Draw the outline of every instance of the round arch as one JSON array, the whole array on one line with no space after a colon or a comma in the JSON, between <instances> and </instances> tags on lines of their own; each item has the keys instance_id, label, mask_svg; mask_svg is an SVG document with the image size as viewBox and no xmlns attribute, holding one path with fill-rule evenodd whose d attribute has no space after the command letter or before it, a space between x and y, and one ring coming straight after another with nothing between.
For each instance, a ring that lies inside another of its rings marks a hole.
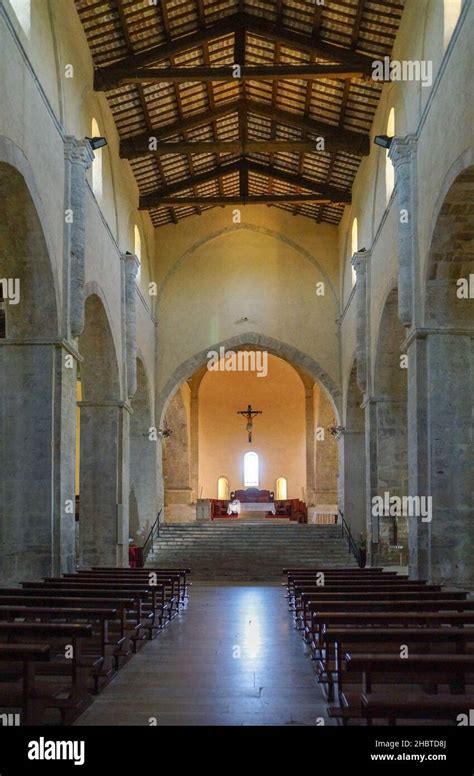
<instances>
[{"instance_id":1,"label":"round arch","mask_svg":"<svg viewBox=\"0 0 474 776\"><path fill-rule=\"evenodd\" d=\"M157 397L156 408L156 417L159 421L161 426L169 402L179 386L207 363L208 359L208 354L211 350L218 351L221 347L225 350L238 350L239 348L252 346L258 350L265 350L308 373L315 381L320 383L328 396L333 407L337 423L340 421L340 390L319 364L306 354L289 344L255 332L248 332L211 345L187 359L175 370Z\"/></svg>"}]
</instances>

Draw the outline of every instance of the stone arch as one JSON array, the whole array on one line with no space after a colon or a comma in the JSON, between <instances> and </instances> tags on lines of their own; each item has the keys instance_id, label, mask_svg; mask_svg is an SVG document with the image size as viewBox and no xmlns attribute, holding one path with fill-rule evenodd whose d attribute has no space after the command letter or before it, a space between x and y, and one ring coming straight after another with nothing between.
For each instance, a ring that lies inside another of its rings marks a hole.
<instances>
[{"instance_id":1,"label":"stone arch","mask_svg":"<svg viewBox=\"0 0 474 776\"><path fill-rule=\"evenodd\" d=\"M374 401L376 405L376 427L377 431L376 452L376 485L377 495L382 496L387 492L392 496L402 497L408 494L407 382L407 369L406 356L400 351L405 339L405 330L398 317L398 289L394 287L387 297L381 314L374 364ZM372 557L372 562L399 563L400 552L389 548L403 545L403 561L408 558L408 526L406 517L380 516L374 528L372 540L379 547L374 550L378 560Z\"/></svg>"},{"instance_id":2,"label":"stone arch","mask_svg":"<svg viewBox=\"0 0 474 776\"><path fill-rule=\"evenodd\" d=\"M58 333L58 304L51 261L42 222L28 184L22 172L8 162L0 161L0 197L2 205L2 215L0 223L0 278L12 279L18 290L18 302L10 293L5 295L13 298L5 304L7 337L13 339L25 337L56 337Z\"/></svg>"},{"instance_id":3,"label":"stone arch","mask_svg":"<svg viewBox=\"0 0 474 776\"><path fill-rule=\"evenodd\" d=\"M472 472L474 468L472 413L472 398L474 394L474 302L469 281L474 274L474 220L468 209L474 193L474 176L473 153L471 149L460 156L449 172L435 208L436 218L430 247L426 278L425 336L410 346L413 368L420 377L412 396L412 416L423 420L413 441L416 467L412 467L414 472L421 472L418 481L413 473L410 491L413 495L429 495L432 500L432 516L430 523L414 525L412 534L411 572L437 583L464 586L474 584L470 549L474 543L474 507L472 491ZM458 296L458 281L465 278L468 296Z\"/></svg>"},{"instance_id":4,"label":"stone arch","mask_svg":"<svg viewBox=\"0 0 474 776\"><path fill-rule=\"evenodd\" d=\"M156 517L157 501L156 483L157 477L157 442L152 431L153 427L150 388L145 366L142 360L137 358L137 390L131 401L132 412L130 420L130 489L129 493L130 521L130 536L139 546L145 540Z\"/></svg>"},{"instance_id":5,"label":"stone arch","mask_svg":"<svg viewBox=\"0 0 474 776\"><path fill-rule=\"evenodd\" d=\"M118 363L111 329L105 308L97 293L87 297L85 304L85 327L79 338L79 350L83 359L80 370L81 376L82 399L79 403L80 411L80 485L79 536L80 562L86 565L120 565L126 555L124 541L128 541L128 487L124 505L124 460L123 439L128 430L128 412L120 398L120 387ZM123 514L123 525L118 529L118 516L121 507Z\"/></svg>"},{"instance_id":6,"label":"stone arch","mask_svg":"<svg viewBox=\"0 0 474 776\"><path fill-rule=\"evenodd\" d=\"M340 420L340 390L333 381L314 359L293 346L265 335L254 332L248 332L211 345L205 349L185 360L174 372L158 395L156 405L156 417L160 419L161 424L171 397L182 383L207 363L209 350L218 351L222 347L226 350L235 350L251 347L261 350L265 350L309 374L313 379L321 384L333 407L337 424Z\"/></svg>"},{"instance_id":7,"label":"stone arch","mask_svg":"<svg viewBox=\"0 0 474 776\"><path fill-rule=\"evenodd\" d=\"M6 138L0 138L0 275L6 313L6 336L0 340L0 467L2 479L0 557L0 578L7 581L38 577L73 568L74 552L74 441L69 431L74 422L75 359L69 354L68 370L63 359L68 352L58 339L58 303L48 235L30 165L20 150ZM59 417L57 412L59 405L63 409Z\"/></svg>"},{"instance_id":8,"label":"stone arch","mask_svg":"<svg viewBox=\"0 0 474 776\"><path fill-rule=\"evenodd\" d=\"M459 171L459 160L447 177L447 181L436 204L433 223L435 224L431 238L426 273L425 319L428 326L444 325L453 326L472 326L472 302L467 298L460 295L459 284L464 280L468 292L470 274L474 273L474 217L470 211L470 204L474 199L474 160L471 148L471 164ZM468 155L463 155L462 160L468 162ZM453 173L457 173L453 180Z\"/></svg>"}]
</instances>

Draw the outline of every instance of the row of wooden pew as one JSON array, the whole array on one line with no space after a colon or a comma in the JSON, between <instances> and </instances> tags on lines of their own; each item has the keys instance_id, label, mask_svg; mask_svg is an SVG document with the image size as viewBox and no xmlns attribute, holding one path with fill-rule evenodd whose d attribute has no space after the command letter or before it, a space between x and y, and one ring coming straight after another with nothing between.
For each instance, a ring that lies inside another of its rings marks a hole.
<instances>
[{"instance_id":1,"label":"row of wooden pew","mask_svg":"<svg viewBox=\"0 0 474 776\"><path fill-rule=\"evenodd\" d=\"M470 709L474 709L474 602L468 591L442 589L440 585L411 580L406 576L376 568L293 568L284 570L289 607L314 659L318 683L322 686L329 704L328 714L340 724L395 724L402 720L408 724L426 724L432 720L441 720L440 724L468 725Z\"/></svg>"},{"instance_id":2,"label":"row of wooden pew","mask_svg":"<svg viewBox=\"0 0 474 776\"><path fill-rule=\"evenodd\" d=\"M27 725L50 724L71 724L91 702L92 698L114 677L116 673L146 641L155 637L186 605L189 597L188 569L135 569L96 567L57 577L45 578L41 581L27 581L17 588L0 588L0 720Z\"/></svg>"}]
</instances>

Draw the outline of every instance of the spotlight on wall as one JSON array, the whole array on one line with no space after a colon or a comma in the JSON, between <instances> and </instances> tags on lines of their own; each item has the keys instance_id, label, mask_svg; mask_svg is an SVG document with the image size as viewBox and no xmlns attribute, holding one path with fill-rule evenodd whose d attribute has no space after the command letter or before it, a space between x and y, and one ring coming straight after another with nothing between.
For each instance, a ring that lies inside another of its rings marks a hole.
<instances>
[{"instance_id":1,"label":"spotlight on wall","mask_svg":"<svg viewBox=\"0 0 474 776\"><path fill-rule=\"evenodd\" d=\"M85 139L88 141L91 147L94 151L99 149L105 146L107 146L107 141L105 137L86 137Z\"/></svg>"},{"instance_id":2,"label":"spotlight on wall","mask_svg":"<svg viewBox=\"0 0 474 776\"><path fill-rule=\"evenodd\" d=\"M328 429L333 437L337 440L338 439L343 435L345 431L345 427L341 426L333 426Z\"/></svg>"},{"instance_id":3,"label":"spotlight on wall","mask_svg":"<svg viewBox=\"0 0 474 776\"><path fill-rule=\"evenodd\" d=\"M389 149L394 138L387 135L378 135L374 137L374 143L379 146L386 149L387 150Z\"/></svg>"},{"instance_id":4,"label":"spotlight on wall","mask_svg":"<svg viewBox=\"0 0 474 776\"><path fill-rule=\"evenodd\" d=\"M167 438L172 435L173 431L170 428L166 427L164 429L160 429L158 430L158 434L160 438Z\"/></svg>"}]
</instances>

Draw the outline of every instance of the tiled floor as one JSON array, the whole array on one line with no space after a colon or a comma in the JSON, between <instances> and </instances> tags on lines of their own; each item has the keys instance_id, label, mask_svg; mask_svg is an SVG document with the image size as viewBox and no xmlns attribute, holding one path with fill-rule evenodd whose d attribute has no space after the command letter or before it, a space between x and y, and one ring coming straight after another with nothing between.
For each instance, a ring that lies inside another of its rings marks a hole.
<instances>
[{"instance_id":1,"label":"tiled floor","mask_svg":"<svg viewBox=\"0 0 474 776\"><path fill-rule=\"evenodd\" d=\"M321 690L316 684L312 666L299 633L294 630L281 586L249 586L224 584L222 585L193 585L189 604L186 610L152 642L146 645L120 672L75 724L82 725L147 725L151 724L164 725L315 725L318 717L330 724Z\"/></svg>"}]
</instances>

